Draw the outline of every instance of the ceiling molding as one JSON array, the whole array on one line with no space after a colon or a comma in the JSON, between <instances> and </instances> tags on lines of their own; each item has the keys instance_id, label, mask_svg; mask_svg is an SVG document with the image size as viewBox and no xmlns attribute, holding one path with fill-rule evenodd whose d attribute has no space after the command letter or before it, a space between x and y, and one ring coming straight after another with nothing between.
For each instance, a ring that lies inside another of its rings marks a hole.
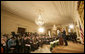
<instances>
[{"instance_id":1,"label":"ceiling molding","mask_svg":"<svg viewBox=\"0 0 85 54\"><path fill-rule=\"evenodd\" d=\"M32 1L28 1L24 2L26 1L20 2L22 1L18 2L19 1L14 2L10 1L12 2L6 1L2 1L4 2L1 2L2 9L3 9L8 12L16 16L18 16L18 17L31 22L34 23L36 23L33 21L36 21L34 20L38 18L37 11L36 9L42 8L44 11L42 15L44 19L46 22L45 26L48 27L53 25L54 24L59 25L60 24L61 25L66 24L73 23L73 21L76 15L76 10L77 12L76 8L76 4L75 6L76 2L74 1L42 1L44 2L40 1L36 1L38 2Z\"/></svg>"}]
</instances>

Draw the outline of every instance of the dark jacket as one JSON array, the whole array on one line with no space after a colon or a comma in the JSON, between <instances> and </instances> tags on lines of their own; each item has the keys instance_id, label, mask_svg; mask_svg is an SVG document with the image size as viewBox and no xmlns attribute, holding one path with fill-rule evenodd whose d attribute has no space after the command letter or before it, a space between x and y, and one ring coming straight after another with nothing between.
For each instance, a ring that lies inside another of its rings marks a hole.
<instances>
[{"instance_id":1,"label":"dark jacket","mask_svg":"<svg viewBox=\"0 0 85 54\"><path fill-rule=\"evenodd\" d=\"M66 34L65 29L62 34L62 36L65 40L66 38Z\"/></svg>"}]
</instances>

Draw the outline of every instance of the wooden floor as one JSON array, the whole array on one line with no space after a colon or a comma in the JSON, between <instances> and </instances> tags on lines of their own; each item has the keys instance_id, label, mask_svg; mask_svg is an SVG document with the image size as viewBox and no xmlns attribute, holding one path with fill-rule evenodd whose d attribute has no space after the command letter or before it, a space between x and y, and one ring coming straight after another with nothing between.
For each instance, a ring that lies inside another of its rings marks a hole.
<instances>
[{"instance_id":1,"label":"wooden floor","mask_svg":"<svg viewBox=\"0 0 85 54\"><path fill-rule=\"evenodd\" d=\"M43 47L39 47L39 49L32 52L30 53L80 53L84 53L84 45L78 43L68 42L68 46L57 46L54 48L53 48L52 52L50 50L50 45L43 45Z\"/></svg>"},{"instance_id":2,"label":"wooden floor","mask_svg":"<svg viewBox=\"0 0 85 54\"><path fill-rule=\"evenodd\" d=\"M84 45L78 43L68 42L68 46L56 46L54 49L53 47L52 53L84 53Z\"/></svg>"},{"instance_id":3,"label":"wooden floor","mask_svg":"<svg viewBox=\"0 0 85 54\"><path fill-rule=\"evenodd\" d=\"M50 45L43 45L43 47L39 47L39 49L31 52L32 53L51 53L50 49Z\"/></svg>"}]
</instances>

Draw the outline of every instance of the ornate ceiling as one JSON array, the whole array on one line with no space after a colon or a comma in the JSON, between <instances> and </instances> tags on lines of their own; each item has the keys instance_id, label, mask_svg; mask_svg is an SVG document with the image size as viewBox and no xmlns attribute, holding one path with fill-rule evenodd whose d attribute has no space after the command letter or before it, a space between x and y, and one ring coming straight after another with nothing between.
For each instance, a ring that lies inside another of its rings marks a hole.
<instances>
[{"instance_id":1,"label":"ornate ceiling","mask_svg":"<svg viewBox=\"0 0 85 54\"><path fill-rule=\"evenodd\" d=\"M45 21L46 22L44 26L49 27L55 25L53 24L57 25L61 25L66 24L73 23L73 20L76 15L77 11L76 13L77 9L77 1L1 1L1 9L9 12L14 14L15 15L22 17L22 18L32 22L35 23L35 19L39 18L38 17L38 13L39 15L38 9L42 9L43 11L42 12L42 16Z\"/></svg>"}]
</instances>

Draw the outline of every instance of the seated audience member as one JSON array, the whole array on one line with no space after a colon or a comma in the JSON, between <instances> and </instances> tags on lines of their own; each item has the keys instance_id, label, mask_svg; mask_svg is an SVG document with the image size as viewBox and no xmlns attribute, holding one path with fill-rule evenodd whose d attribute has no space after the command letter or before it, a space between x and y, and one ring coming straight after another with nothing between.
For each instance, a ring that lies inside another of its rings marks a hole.
<instances>
[{"instance_id":1,"label":"seated audience member","mask_svg":"<svg viewBox=\"0 0 85 54\"><path fill-rule=\"evenodd\" d=\"M16 52L18 53L20 48L19 43L19 37L16 37Z\"/></svg>"},{"instance_id":2,"label":"seated audience member","mask_svg":"<svg viewBox=\"0 0 85 54\"><path fill-rule=\"evenodd\" d=\"M3 46L1 43L1 53L4 53Z\"/></svg>"},{"instance_id":3,"label":"seated audience member","mask_svg":"<svg viewBox=\"0 0 85 54\"><path fill-rule=\"evenodd\" d=\"M1 45L2 43L4 53L6 53L6 40L7 42L6 37L2 37L1 40Z\"/></svg>"},{"instance_id":4,"label":"seated audience member","mask_svg":"<svg viewBox=\"0 0 85 54\"><path fill-rule=\"evenodd\" d=\"M16 45L15 38L13 36L8 42L8 46L10 50L14 52L15 47Z\"/></svg>"},{"instance_id":5,"label":"seated audience member","mask_svg":"<svg viewBox=\"0 0 85 54\"><path fill-rule=\"evenodd\" d=\"M29 53L30 51L30 37L27 37L25 41L24 40L25 44L25 53Z\"/></svg>"}]
</instances>

